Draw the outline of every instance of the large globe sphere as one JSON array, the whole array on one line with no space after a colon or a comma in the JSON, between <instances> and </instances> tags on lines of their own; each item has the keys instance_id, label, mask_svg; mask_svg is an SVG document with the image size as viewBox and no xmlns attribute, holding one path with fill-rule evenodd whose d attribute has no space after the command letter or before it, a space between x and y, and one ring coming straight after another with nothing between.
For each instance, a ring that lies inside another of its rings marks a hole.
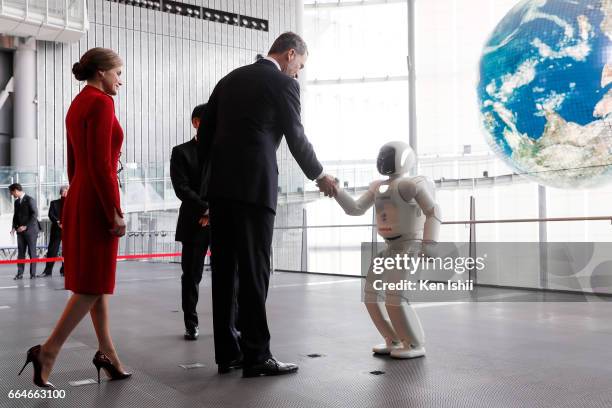
<instances>
[{"instance_id":1,"label":"large globe sphere","mask_svg":"<svg viewBox=\"0 0 612 408\"><path fill-rule=\"evenodd\" d=\"M524 0L515 6L500 22L486 43L480 63L480 76L478 88L481 115L489 145L516 171L542 184L562 188L591 187L612 180L612 0Z\"/></svg>"}]
</instances>

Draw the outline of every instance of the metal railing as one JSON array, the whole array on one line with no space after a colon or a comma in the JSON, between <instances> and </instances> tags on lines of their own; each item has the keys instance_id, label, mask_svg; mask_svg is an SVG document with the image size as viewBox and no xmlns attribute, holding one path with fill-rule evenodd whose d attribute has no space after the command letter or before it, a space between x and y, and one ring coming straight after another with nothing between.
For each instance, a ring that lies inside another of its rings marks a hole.
<instances>
[{"instance_id":1,"label":"metal railing","mask_svg":"<svg viewBox=\"0 0 612 408\"><path fill-rule=\"evenodd\" d=\"M276 226L272 250L273 257L272 262L276 270L307 273L349 276L363 276L361 243L371 243L382 242L382 238L377 236L375 223L310 225ZM539 242L534 234L534 242L498 243L501 249L507 248L511 251L518 246L532 244L532 247L542 249L531 259L522 261L515 271L512 257L521 257L520 253L503 255L510 257L506 267L498 267L493 275L479 277L470 275L473 280L487 286L516 287L544 290L566 290L605 294L612 293L612 270L609 278L611 287L597 288L584 284L581 288L573 287L566 287L554 270L554 261L545 246L546 242ZM490 249L492 242L482 243L474 227L478 225L501 228L509 224L536 224L554 222L583 223L612 222L612 216L520 218L515 219L483 220L472 219L442 222L442 237L445 229L460 225L468 226L463 243L469 246L470 255L476 257L476 251L485 247ZM140 254L166 252L171 253L180 252L180 243L174 242L174 231L134 231L129 233L121 247L126 254ZM585 269L571 282L589 279L592 275L593 271ZM612 243L612 228L606 226L604 240ZM156 259L155 262L180 262L178 256L170 259ZM570 258L572 250L570 238L570 248L561 251L567 251ZM605 261L607 255L595 254L593 258L603 257ZM528 270L520 270L525 264L529 265ZM544 263L548 263L549 267L543 267ZM596 278L601 281L602 275Z\"/></svg>"},{"instance_id":2,"label":"metal railing","mask_svg":"<svg viewBox=\"0 0 612 408\"><path fill-rule=\"evenodd\" d=\"M498 265L485 275L470 274L470 278L481 285L492 286L605 294L612 294L612 270L602 270L600 266L609 264L612 259L612 227L601 227L604 249L597 251L597 243L567 243L551 248L545 245L554 243L540 242L534 234L534 242L495 243L483 242L483 234L479 235L476 226L483 228L513 228L518 224L572 223L573 228L567 228L570 232L575 230L575 223L595 224L604 221L612 224L612 216L590 216L583 217L515 218L517 219L481 220L473 219L442 222L441 242L445 242L446 229L462 225L469 227L458 244L469 246L468 254L474 258L480 251L491 250L491 245L498 245L493 251L504 265ZM382 242L373 223L346 224L308 225L304 209L303 225L276 226L272 249L273 270L347 276L364 276L363 243L371 244L372 251L365 255L368 261L374 254L374 244ZM175 241L175 230L157 230L153 231L130 231L120 240L119 255L143 255L143 260L150 262L180 262L181 243ZM43 256L45 252L48 223L43 223L43 232L39 238L39 256ZM16 254L14 246L0 247L0 259L14 259ZM582 266L571 273L558 265L559 253L564 261ZM172 256L147 259L150 254L176 254ZM521 254L521 248L531 244L530 252ZM585 251L590 254L584 259Z\"/></svg>"}]
</instances>

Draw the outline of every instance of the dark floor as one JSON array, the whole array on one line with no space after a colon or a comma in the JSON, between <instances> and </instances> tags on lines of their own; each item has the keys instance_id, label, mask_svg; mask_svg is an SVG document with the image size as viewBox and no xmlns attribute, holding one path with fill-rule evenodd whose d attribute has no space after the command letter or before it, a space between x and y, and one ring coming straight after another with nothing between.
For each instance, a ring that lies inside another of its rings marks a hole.
<instances>
[{"instance_id":1,"label":"dark floor","mask_svg":"<svg viewBox=\"0 0 612 408\"><path fill-rule=\"evenodd\" d=\"M14 267L0 266L0 407L115 407L342 407L612 407L612 304L599 302L561 303L481 303L421 304L418 309L427 335L427 358L402 361L373 357L369 348L380 340L359 300L359 279L283 273L274 274L268 304L273 353L281 360L297 362L300 366L299 374L273 378L242 379L239 371L219 377L214 364L210 306L210 280L205 276L201 288L201 336L198 342L184 342L179 290L179 266L174 264L119 263L116 295L111 299L113 336L125 365L135 373L128 381L73 386L68 382L94 378L96 373L91 361L96 349L96 339L89 319L79 326L60 355L50 381L67 392L64 400L8 399L9 390L35 389L31 383L31 365L20 378L16 375L23 362L27 348L43 341L49 333L68 296L60 277L15 283L12 279ZM202 363L203 367L184 370L179 364ZM506 296L502 290L491 290L492 296ZM381 371L385 374L375 375L371 371Z\"/></svg>"}]
</instances>

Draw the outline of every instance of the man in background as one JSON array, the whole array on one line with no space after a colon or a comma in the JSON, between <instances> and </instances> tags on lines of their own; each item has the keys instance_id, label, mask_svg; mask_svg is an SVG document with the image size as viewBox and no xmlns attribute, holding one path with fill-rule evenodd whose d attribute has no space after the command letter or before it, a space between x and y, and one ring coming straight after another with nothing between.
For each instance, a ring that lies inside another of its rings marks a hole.
<instances>
[{"instance_id":1,"label":"man in background","mask_svg":"<svg viewBox=\"0 0 612 408\"><path fill-rule=\"evenodd\" d=\"M51 227L47 251L46 258L54 258L58 256L61 240L61 228L62 230L61 217L64 200L68 191L68 186L62 186L60 189L60 198L52 201L50 203L48 215L51 223ZM38 277L47 277L52 276L53 267L55 262L53 261L48 261L44 270ZM60 271L62 277L64 274L63 262Z\"/></svg>"},{"instance_id":2,"label":"man in background","mask_svg":"<svg viewBox=\"0 0 612 408\"><path fill-rule=\"evenodd\" d=\"M35 200L31 197L25 194L21 185L17 183L9 185L9 192L15 199L11 234L17 233L18 255L18 259L25 259L25 253L27 248L31 260L37 259L36 247L37 239L40 228ZM18 270L17 274L14 278L14 280L22 279L25 266L22 262L17 265ZM30 279L36 278L36 262L30 263Z\"/></svg>"},{"instance_id":3,"label":"man in background","mask_svg":"<svg viewBox=\"0 0 612 408\"><path fill-rule=\"evenodd\" d=\"M190 140L173 148L170 161L170 176L175 193L181 202L177 224L175 240L182 243L181 264L182 269L181 284L182 307L184 315L185 333L183 337L187 340L197 340L199 334L198 317L196 309L199 295L199 284L202 278L205 257L210 241L210 228L208 224L208 204L201 198L199 193L202 181L201 162L198 156L198 143L197 135ZM200 118L207 105L203 104L195 107L192 113L191 120L193 128L197 131L200 125Z\"/></svg>"}]
</instances>

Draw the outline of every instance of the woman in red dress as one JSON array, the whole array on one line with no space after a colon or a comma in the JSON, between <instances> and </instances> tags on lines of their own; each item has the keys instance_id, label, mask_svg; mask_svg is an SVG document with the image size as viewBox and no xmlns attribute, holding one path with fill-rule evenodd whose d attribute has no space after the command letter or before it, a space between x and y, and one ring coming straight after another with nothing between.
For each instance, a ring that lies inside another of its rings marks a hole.
<instances>
[{"instance_id":1,"label":"woman in red dress","mask_svg":"<svg viewBox=\"0 0 612 408\"><path fill-rule=\"evenodd\" d=\"M108 313L108 296L114 292L116 263L119 237L124 235L126 229L120 206L117 166L123 139L123 132L115 114L113 97L123 83L120 78L123 61L112 49L94 48L85 53L73 67L75 79L88 82L72 103L66 116L68 173L70 190L63 208L62 220L63 228L62 232L65 284L73 293L51 335L44 344L35 346L28 350L26 364L32 361L34 368L34 383L41 387L54 387L47 380L59 351L70 334L86 314L90 314L99 343L99 349L93 360L100 381L100 369L104 369L111 379L124 379L132 374L124 372L110 336Z\"/></svg>"}]
</instances>

